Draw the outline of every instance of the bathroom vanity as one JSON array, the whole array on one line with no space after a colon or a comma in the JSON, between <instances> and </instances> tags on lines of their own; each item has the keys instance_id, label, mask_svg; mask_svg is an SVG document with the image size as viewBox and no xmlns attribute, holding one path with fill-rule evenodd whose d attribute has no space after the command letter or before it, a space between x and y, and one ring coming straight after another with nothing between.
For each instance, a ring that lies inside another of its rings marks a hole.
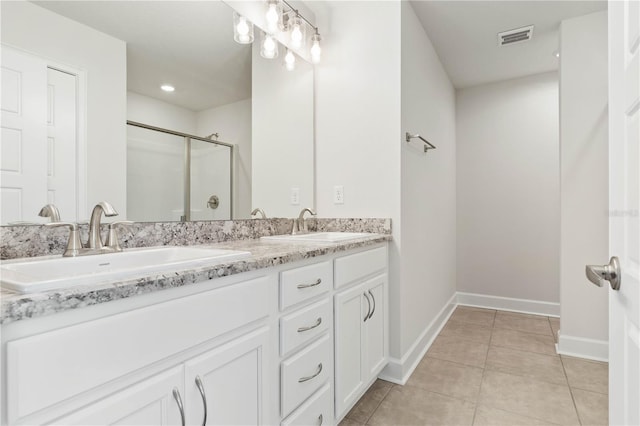
<instances>
[{"instance_id":1,"label":"bathroom vanity","mask_svg":"<svg viewBox=\"0 0 640 426\"><path fill-rule=\"evenodd\" d=\"M199 246L252 252L249 258L187 270L166 272L159 276L142 276L126 281L22 296L2 294L2 424L239 424L328 425L341 420L376 378L388 360L388 235L373 234L341 242L282 242L253 239Z\"/></svg>"}]
</instances>

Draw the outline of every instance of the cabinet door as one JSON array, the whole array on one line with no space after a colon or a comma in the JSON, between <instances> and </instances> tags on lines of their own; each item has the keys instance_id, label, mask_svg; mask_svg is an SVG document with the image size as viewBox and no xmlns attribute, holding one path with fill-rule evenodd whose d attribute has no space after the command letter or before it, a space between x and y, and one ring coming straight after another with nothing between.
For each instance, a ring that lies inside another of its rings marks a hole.
<instances>
[{"instance_id":1,"label":"cabinet door","mask_svg":"<svg viewBox=\"0 0 640 426\"><path fill-rule=\"evenodd\" d=\"M268 336L268 327L263 327L257 330L214 349L185 363L185 379L187 424L196 425L204 424L206 399L206 425L255 425L263 423L263 405L266 399Z\"/></svg>"},{"instance_id":2,"label":"cabinet door","mask_svg":"<svg viewBox=\"0 0 640 426\"><path fill-rule=\"evenodd\" d=\"M180 399L184 402L183 382L184 378L183 367L179 366L156 375L125 390L97 402L69 416L56 420L54 424L76 425L181 425L181 412L174 395L174 389L178 390Z\"/></svg>"},{"instance_id":3,"label":"cabinet door","mask_svg":"<svg viewBox=\"0 0 640 426\"><path fill-rule=\"evenodd\" d=\"M364 370L362 363L362 351L364 340L363 326L365 317L369 312L369 305L364 295L364 285L362 284L335 295L335 380L336 418L340 418L343 411L347 409L355 399L359 397L359 392L365 381L363 376Z\"/></svg>"},{"instance_id":4,"label":"cabinet door","mask_svg":"<svg viewBox=\"0 0 640 426\"><path fill-rule=\"evenodd\" d=\"M365 283L367 293L372 301L372 309L368 320L364 323L365 331L365 341L364 358L363 362L365 369L365 382L369 381L380 372L386 363L387 359L387 342L386 317L387 313L386 302L387 275L383 274L370 280Z\"/></svg>"}]
</instances>

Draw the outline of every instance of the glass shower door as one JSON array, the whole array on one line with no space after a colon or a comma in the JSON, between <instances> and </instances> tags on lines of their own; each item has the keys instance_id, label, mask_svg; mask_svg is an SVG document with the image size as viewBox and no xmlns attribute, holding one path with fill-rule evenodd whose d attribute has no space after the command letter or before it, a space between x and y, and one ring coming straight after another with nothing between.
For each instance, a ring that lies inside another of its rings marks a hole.
<instances>
[{"instance_id":1,"label":"glass shower door","mask_svg":"<svg viewBox=\"0 0 640 426\"><path fill-rule=\"evenodd\" d=\"M190 220L229 220L232 216L232 192L231 177L232 151L230 147L193 139L190 142Z\"/></svg>"},{"instance_id":2,"label":"glass shower door","mask_svg":"<svg viewBox=\"0 0 640 426\"><path fill-rule=\"evenodd\" d=\"M184 215L184 205L185 145L183 137L178 136L129 125L127 129L127 219L135 221L180 221Z\"/></svg>"}]
</instances>

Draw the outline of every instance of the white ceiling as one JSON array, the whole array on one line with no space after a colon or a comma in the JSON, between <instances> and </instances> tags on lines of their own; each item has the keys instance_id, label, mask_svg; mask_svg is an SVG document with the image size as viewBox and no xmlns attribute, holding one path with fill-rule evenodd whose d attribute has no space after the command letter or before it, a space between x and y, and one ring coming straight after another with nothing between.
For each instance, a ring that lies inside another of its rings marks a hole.
<instances>
[{"instance_id":1,"label":"white ceiling","mask_svg":"<svg viewBox=\"0 0 640 426\"><path fill-rule=\"evenodd\" d=\"M38 5L127 42L127 80L128 90L168 102L194 111L198 111L230 103L251 97L251 45L241 45L233 41L232 8L219 1L33 1ZM172 93L161 92L160 84L171 84L177 89Z\"/></svg>"},{"instance_id":2,"label":"white ceiling","mask_svg":"<svg viewBox=\"0 0 640 426\"><path fill-rule=\"evenodd\" d=\"M558 59L553 55L559 45L559 25L562 20L606 9L606 1L414 1L411 3L456 89L555 70L558 68ZM497 33L531 24L535 25L532 40L502 47L498 46Z\"/></svg>"}]
</instances>

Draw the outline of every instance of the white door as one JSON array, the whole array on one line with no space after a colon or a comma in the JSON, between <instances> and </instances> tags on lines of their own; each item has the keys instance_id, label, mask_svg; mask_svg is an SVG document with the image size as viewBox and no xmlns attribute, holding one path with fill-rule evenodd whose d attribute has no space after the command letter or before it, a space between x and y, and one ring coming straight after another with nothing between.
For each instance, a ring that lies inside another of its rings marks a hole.
<instances>
[{"instance_id":1,"label":"white door","mask_svg":"<svg viewBox=\"0 0 640 426\"><path fill-rule=\"evenodd\" d=\"M340 418L343 414L360 395L360 391L364 383L363 352L364 340L364 320L369 315L371 304L365 298L365 289L364 284L360 284L350 289L339 293L335 297L335 320L334 324L335 330L335 403L336 417Z\"/></svg>"},{"instance_id":2,"label":"white door","mask_svg":"<svg viewBox=\"0 0 640 426\"><path fill-rule=\"evenodd\" d=\"M609 50L610 58L609 93L610 197L610 255L619 257L621 276L619 291L609 290L610 334L609 352L610 386L610 425L640 425L640 212L640 10L640 2L636 0L609 1Z\"/></svg>"},{"instance_id":3,"label":"white door","mask_svg":"<svg viewBox=\"0 0 640 426\"><path fill-rule=\"evenodd\" d=\"M47 203L55 204L58 208L64 221L76 221L78 217L76 212L77 184L76 180L77 168L72 166L78 164L76 155L76 125L77 109L76 76L53 68L47 68L48 79L47 102Z\"/></svg>"},{"instance_id":4,"label":"white door","mask_svg":"<svg viewBox=\"0 0 640 426\"><path fill-rule=\"evenodd\" d=\"M371 299L372 307L371 311L365 325L365 351L364 355L366 360L364 363L365 369L365 381L369 381L379 373L386 363L387 353L385 322L386 309L385 304L387 275L384 274L367 281L366 286L367 293Z\"/></svg>"},{"instance_id":5,"label":"white door","mask_svg":"<svg viewBox=\"0 0 640 426\"><path fill-rule=\"evenodd\" d=\"M37 214L47 198L46 175L47 166L46 101L47 81L47 64L42 60L7 47L1 46L1 74L2 84L1 89L0 184L0 224L22 221L39 221Z\"/></svg>"},{"instance_id":6,"label":"white door","mask_svg":"<svg viewBox=\"0 0 640 426\"><path fill-rule=\"evenodd\" d=\"M206 416L206 425L256 425L263 424L263 407L266 400L267 358L269 331L265 327L225 344L185 363L185 378L187 425L204 425Z\"/></svg>"},{"instance_id":7,"label":"white door","mask_svg":"<svg viewBox=\"0 0 640 426\"><path fill-rule=\"evenodd\" d=\"M178 402L178 398L184 404L183 382L184 376L183 367L179 366L156 375L112 396L99 401L67 417L55 420L54 424L67 425L154 425L158 426L173 425L177 426L182 424L181 410Z\"/></svg>"}]
</instances>

